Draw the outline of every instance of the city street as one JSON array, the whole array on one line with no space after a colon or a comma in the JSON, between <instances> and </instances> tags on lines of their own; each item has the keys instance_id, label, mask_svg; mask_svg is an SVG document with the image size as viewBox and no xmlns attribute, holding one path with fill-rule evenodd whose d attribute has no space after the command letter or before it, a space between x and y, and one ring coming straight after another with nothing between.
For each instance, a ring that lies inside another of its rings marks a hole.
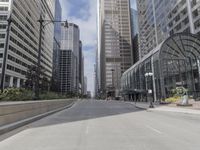
<instances>
[{"instance_id":1,"label":"city street","mask_svg":"<svg viewBox=\"0 0 200 150\"><path fill-rule=\"evenodd\" d=\"M0 142L0 150L200 150L200 116L180 113L162 112L151 112L136 108L131 104L118 101L106 101L87 100L83 101L78 101L73 107L40 120L29 125L19 132Z\"/></svg>"}]
</instances>

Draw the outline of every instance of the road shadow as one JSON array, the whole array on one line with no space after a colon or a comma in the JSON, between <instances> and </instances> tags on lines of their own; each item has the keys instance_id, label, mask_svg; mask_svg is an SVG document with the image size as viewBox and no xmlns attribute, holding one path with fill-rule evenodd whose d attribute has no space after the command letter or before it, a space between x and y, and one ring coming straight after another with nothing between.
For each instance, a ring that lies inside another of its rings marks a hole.
<instances>
[{"instance_id":1,"label":"road shadow","mask_svg":"<svg viewBox=\"0 0 200 150\"><path fill-rule=\"evenodd\" d=\"M72 107L56 113L52 115L43 118L39 120L21 127L4 134L0 136L0 142L6 139L23 131L29 129L43 127L58 125L74 122L87 120L100 118L114 116L126 114L130 113L134 113L138 112L145 111L144 109L137 108L132 104L130 102L116 101L93 100L80 100L82 101L77 101Z\"/></svg>"},{"instance_id":2,"label":"road shadow","mask_svg":"<svg viewBox=\"0 0 200 150\"><path fill-rule=\"evenodd\" d=\"M141 109L137 108L133 105L127 102L117 101L106 101L98 100L100 101L94 100L82 100L84 101L79 101L71 107L73 108L66 109L62 111L42 119L31 124L31 127L40 127L53 125L66 123L80 121L86 120L112 116L119 115L136 112L144 111L144 109Z\"/></svg>"}]
</instances>

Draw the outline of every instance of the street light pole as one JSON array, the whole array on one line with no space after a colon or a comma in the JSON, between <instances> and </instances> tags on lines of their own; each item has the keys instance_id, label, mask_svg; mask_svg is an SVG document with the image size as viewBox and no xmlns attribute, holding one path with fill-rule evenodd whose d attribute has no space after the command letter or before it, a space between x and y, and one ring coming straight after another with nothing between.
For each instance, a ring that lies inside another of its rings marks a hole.
<instances>
[{"instance_id":1,"label":"street light pole","mask_svg":"<svg viewBox=\"0 0 200 150\"><path fill-rule=\"evenodd\" d=\"M68 23L66 19L66 21L62 21L48 20L43 20L42 15L40 15L40 19L38 21L40 25L39 36L39 40L38 53L37 64L37 68L36 73L37 71L37 77L36 75L37 79L35 85L35 90L34 88L35 95L35 99L39 99L39 96L40 92L39 94L40 89L39 85L40 81L41 65L41 59L42 45L41 47L42 41L42 34L43 28L47 25L51 23L59 22L63 22L66 24L64 25L67 29L68 27ZM45 22L47 22L46 24L42 24Z\"/></svg>"},{"instance_id":2,"label":"street light pole","mask_svg":"<svg viewBox=\"0 0 200 150\"><path fill-rule=\"evenodd\" d=\"M112 86L114 89L114 69L111 69L112 75Z\"/></svg>"},{"instance_id":3,"label":"street light pole","mask_svg":"<svg viewBox=\"0 0 200 150\"><path fill-rule=\"evenodd\" d=\"M147 83L148 84L147 82L148 78L148 77L152 77L153 75L153 73L149 72L151 73L147 73L145 74L146 82L147 94L154 94L152 92L152 88L151 90L150 88L151 92L149 91ZM152 97L150 100L150 103L149 108L154 108L153 101ZM154 96L153 97L154 99Z\"/></svg>"},{"instance_id":4,"label":"street light pole","mask_svg":"<svg viewBox=\"0 0 200 150\"><path fill-rule=\"evenodd\" d=\"M3 92L4 88L5 77L6 65L7 58L8 46L8 42L10 33L10 29L11 23L12 22L11 15L10 15L7 21L8 23L7 27L7 31L5 32L7 32L5 47L3 58L2 68L1 79L1 92Z\"/></svg>"},{"instance_id":5,"label":"street light pole","mask_svg":"<svg viewBox=\"0 0 200 150\"><path fill-rule=\"evenodd\" d=\"M40 75L40 71L41 67L40 69L41 65L41 44L42 36L43 24L44 20L42 19L42 15L40 15L40 19L37 21L40 23L39 38L39 43L38 52L38 56L37 61L38 59L37 64L37 71L36 69L37 75L36 74L37 79L35 85L35 90L34 88L35 92L35 99L39 99L39 89Z\"/></svg>"},{"instance_id":6,"label":"street light pole","mask_svg":"<svg viewBox=\"0 0 200 150\"><path fill-rule=\"evenodd\" d=\"M112 69L111 68L112 76L112 85L113 91L115 91L114 82L114 71L116 70ZM116 93L113 93L112 97L113 96L114 98L115 95L114 94Z\"/></svg>"}]
</instances>

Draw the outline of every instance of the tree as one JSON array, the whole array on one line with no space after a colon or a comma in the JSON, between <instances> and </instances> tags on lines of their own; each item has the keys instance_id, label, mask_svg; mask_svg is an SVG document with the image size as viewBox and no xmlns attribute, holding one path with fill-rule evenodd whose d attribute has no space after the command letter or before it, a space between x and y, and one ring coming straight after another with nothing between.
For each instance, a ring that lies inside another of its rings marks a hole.
<instances>
[{"instance_id":1,"label":"tree","mask_svg":"<svg viewBox=\"0 0 200 150\"><path fill-rule=\"evenodd\" d=\"M27 72L26 77L27 78L25 84L25 88L30 89L28 90L33 90L35 88L35 84L37 79L37 66L33 65L29 66L29 68Z\"/></svg>"},{"instance_id":2,"label":"tree","mask_svg":"<svg viewBox=\"0 0 200 150\"><path fill-rule=\"evenodd\" d=\"M25 83L25 88L29 89L30 90L34 90L36 83L38 79L38 77L40 74L39 81L39 87L41 91L49 91L50 87L50 80L49 82L48 78L45 73L45 69L40 69L40 73L38 74L38 70L37 72L38 67L34 65L33 65L29 66L29 67L26 77L27 79Z\"/></svg>"}]
</instances>

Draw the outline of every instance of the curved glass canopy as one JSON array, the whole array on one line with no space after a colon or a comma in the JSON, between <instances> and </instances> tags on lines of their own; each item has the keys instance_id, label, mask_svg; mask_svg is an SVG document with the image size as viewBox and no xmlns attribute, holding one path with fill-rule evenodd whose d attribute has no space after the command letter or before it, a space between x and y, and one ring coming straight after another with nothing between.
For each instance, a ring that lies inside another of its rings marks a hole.
<instances>
[{"instance_id":1,"label":"curved glass canopy","mask_svg":"<svg viewBox=\"0 0 200 150\"><path fill-rule=\"evenodd\" d=\"M122 94L132 96L132 98L141 99L142 101L146 101L147 92L150 88L153 92L152 96L153 95L155 102L165 98L172 96L172 89L182 86L188 89L190 95L195 98L199 97L200 89L200 38L195 35L186 33L178 33L171 36L145 56L138 62L129 69L124 73L121 79L121 90ZM144 75L149 73L153 73L151 77Z\"/></svg>"},{"instance_id":2,"label":"curved glass canopy","mask_svg":"<svg viewBox=\"0 0 200 150\"><path fill-rule=\"evenodd\" d=\"M191 34L185 33L179 33L175 34L169 38L163 43L161 48L160 51L160 58L167 59L185 59L190 58L195 59L198 57L200 57L200 48L199 50L200 44L200 39L196 36Z\"/></svg>"}]
</instances>

